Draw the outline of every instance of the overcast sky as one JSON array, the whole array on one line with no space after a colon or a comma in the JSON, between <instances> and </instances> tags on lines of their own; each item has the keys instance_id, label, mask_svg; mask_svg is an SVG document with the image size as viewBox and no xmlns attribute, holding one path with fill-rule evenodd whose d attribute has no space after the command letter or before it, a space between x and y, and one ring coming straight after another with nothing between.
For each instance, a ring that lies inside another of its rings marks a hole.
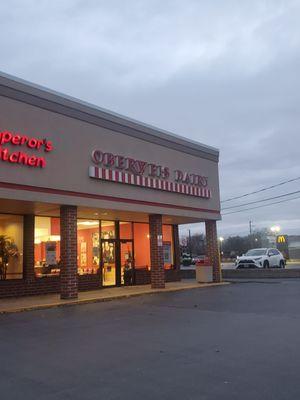
<instances>
[{"instance_id":1,"label":"overcast sky","mask_svg":"<svg viewBox=\"0 0 300 400\"><path fill-rule=\"evenodd\" d=\"M12 0L0 2L1 24L0 49L0 69L6 72L185 136L219 148L221 153L220 164L221 195L223 199L254 190L300 175L300 0L235 0L134 0ZM256 228L279 224L284 232L300 232L300 199L293 201L241 213L224 216L218 231L223 235L248 232L248 221L252 220ZM278 188L225 206L238 204L293 191L300 190L300 181Z\"/></svg>"}]
</instances>

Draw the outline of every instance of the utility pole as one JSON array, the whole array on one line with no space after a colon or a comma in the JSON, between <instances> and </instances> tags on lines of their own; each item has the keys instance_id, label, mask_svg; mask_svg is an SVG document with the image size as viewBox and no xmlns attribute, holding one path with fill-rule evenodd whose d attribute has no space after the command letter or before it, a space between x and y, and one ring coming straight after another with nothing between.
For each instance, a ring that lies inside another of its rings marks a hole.
<instances>
[{"instance_id":1,"label":"utility pole","mask_svg":"<svg viewBox=\"0 0 300 400\"><path fill-rule=\"evenodd\" d=\"M249 235L250 233L249 237L251 249L254 245L252 236L253 230L253 221L249 220Z\"/></svg>"},{"instance_id":2,"label":"utility pole","mask_svg":"<svg viewBox=\"0 0 300 400\"><path fill-rule=\"evenodd\" d=\"M192 247L191 236L191 232L189 228L189 252L191 257L192 255Z\"/></svg>"}]
</instances>

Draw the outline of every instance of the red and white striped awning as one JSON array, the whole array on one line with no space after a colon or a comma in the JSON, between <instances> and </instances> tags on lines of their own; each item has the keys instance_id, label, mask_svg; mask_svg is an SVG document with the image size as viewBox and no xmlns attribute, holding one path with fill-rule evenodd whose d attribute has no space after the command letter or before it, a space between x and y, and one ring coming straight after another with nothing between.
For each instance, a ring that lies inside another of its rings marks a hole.
<instances>
[{"instance_id":1,"label":"red and white striped awning","mask_svg":"<svg viewBox=\"0 0 300 400\"><path fill-rule=\"evenodd\" d=\"M133 185L147 188L160 190L177 193L204 198L208 199L211 198L211 189L206 188L174 182L169 182L169 181L151 177L146 177L138 175L131 174L126 172L115 170L94 166L89 166L89 176L92 178L120 183Z\"/></svg>"}]
</instances>

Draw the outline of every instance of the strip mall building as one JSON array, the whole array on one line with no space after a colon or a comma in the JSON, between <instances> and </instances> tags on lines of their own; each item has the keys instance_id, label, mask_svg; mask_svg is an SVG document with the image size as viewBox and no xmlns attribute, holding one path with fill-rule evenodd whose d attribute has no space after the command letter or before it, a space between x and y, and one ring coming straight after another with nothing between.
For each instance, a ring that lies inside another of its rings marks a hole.
<instances>
[{"instance_id":1,"label":"strip mall building","mask_svg":"<svg viewBox=\"0 0 300 400\"><path fill-rule=\"evenodd\" d=\"M155 288L163 288L166 282L179 280L180 258L178 224L204 222L206 227L208 257L213 267L215 282L221 279L216 227L216 222L220 217L219 183L218 178L218 150L186 139L71 98L2 74L0 80L0 297L53 293L60 293L62 298L75 298L80 290L91 290L126 284L151 284Z\"/></svg>"}]
</instances>

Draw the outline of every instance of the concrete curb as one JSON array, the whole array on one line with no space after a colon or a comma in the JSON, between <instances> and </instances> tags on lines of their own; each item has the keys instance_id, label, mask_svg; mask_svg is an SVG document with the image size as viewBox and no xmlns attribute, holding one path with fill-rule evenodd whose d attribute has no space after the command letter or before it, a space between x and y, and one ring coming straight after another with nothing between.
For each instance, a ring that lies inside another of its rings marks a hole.
<instances>
[{"instance_id":1,"label":"concrete curb","mask_svg":"<svg viewBox=\"0 0 300 400\"><path fill-rule=\"evenodd\" d=\"M17 313L28 311L40 310L61 307L73 306L78 305L83 305L91 303L95 303L106 302L115 300L126 299L131 297L135 297L147 295L152 295L158 293L166 293L205 288L216 287L230 284L230 282L222 282L218 283L197 284L188 286L172 288L158 289L152 289L144 292L132 293L128 293L108 296L106 297L97 297L86 299L62 300L45 304L40 304L17 307L16 308L0 310L0 315L8 314Z\"/></svg>"}]
</instances>

